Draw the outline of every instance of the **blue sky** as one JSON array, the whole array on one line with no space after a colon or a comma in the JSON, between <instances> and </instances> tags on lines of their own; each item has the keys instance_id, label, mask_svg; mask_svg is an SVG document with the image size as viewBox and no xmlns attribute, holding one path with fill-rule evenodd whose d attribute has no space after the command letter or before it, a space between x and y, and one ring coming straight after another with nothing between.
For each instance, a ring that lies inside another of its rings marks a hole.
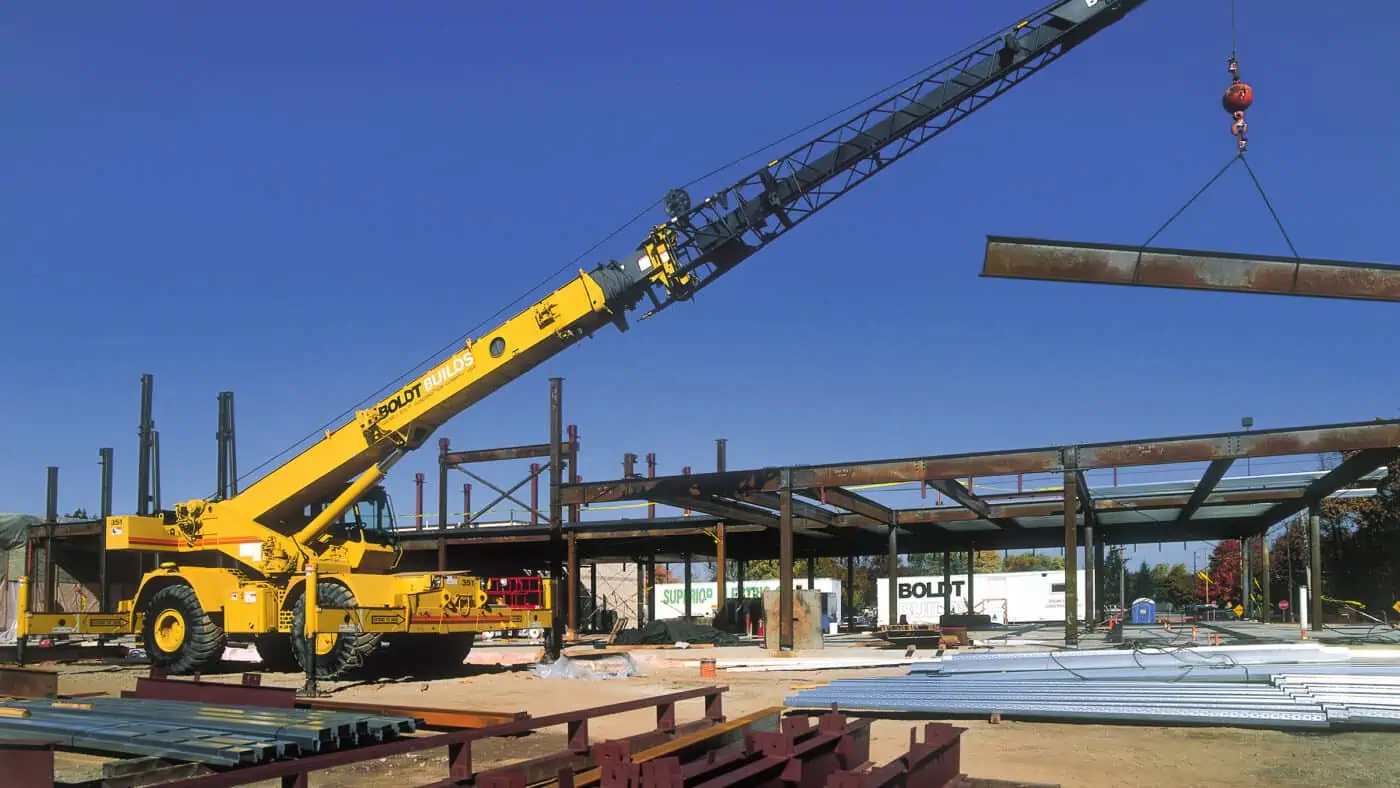
<instances>
[{"instance_id":1,"label":"blue sky","mask_svg":"<svg viewBox=\"0 0 1400 788\"><path fill-rule=\"evenodd\" d=\"M97 447L115 446L117 510L133 508L139 375L154 373L166 503L213 492L216 392L235 390L241 470L247 470L354 404L535 284L670 189L1018 20L1036 1L974 4L895 3L874 14L839 3L667 5L613 2L600 11L423 2L412 15L365 3L305 4L273 14L269 6L33 4L0 12L0 86L9 121L0 130L4 256L0 406L0 510L43 512L45 465L61 466L61 507L97 508ZM711 467L714 437L728 437L730 466L824 462L1233 430L1247 413L1261 429L1398 416L1392 337L1400 315L1392 305L979 279L986 233L1139 244L1233 154L1228 118L1219 105L1230 47L1229 3L1154 1L865 185L701 295L622 336L608 328L454 419L440 433L461 448L543 441L550 375L565 377L566 419L582 429L584 478L617 477L622 452L657 452L663 473ZM1303 256L1394 262L1399 111L1380 98L1397 22L1381 0L1349 3L1344 25L1303 0L1240 0L1239 54L1244 77L1255 86L1250 159ZM1234 169L1157 241L1166 245L1278 254L1287 250L1241 168ZM411 511L413 472L435 474L431 448L396 465L389 485L401 512ZM622 255L646 231L642 221L597 254ZM692 190L705 195L763 163L756 160Z\"/></svg>"}]
</instances>

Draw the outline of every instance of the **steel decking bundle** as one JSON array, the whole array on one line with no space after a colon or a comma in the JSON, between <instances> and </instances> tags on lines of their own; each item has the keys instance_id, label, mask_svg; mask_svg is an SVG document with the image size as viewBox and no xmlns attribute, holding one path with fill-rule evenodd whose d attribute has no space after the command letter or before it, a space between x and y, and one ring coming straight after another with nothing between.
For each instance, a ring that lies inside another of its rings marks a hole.
<instances>
[{"instance_id":1,"label":"steel decking bundle","mask_svg":"<svg viewBox=\"0 0 1400 788\"><path fill-rule=\"evenodd\" d=\"M56 741L68 747L107 753L164 757L216 766L237 766L382 741L418 729L417 719L309 709L286 709L117 698L91 697L76 701L41 699L0 702L0 708L25 709L27 717L0 716L0 738L34 741Z\"/></svg>"},{"instance_id":2,"label":"steel decking bundle","mask_svg":"<svg viewBox=\"0 0 1400 788\"><path fill-rule=\"evenodd\" d=\"M1400 661L1377 654L1353 665L1348 649L1299 645L1226 647L1202 649L956 655L911 666L908 676L842 679L786 697L785 704L794 709L838 709L848 712L914 713L953 716L1013 715L1019 718L1118 723L1193 724L1239 727L1326 729L1337 727L1400 727Z\"/></svg>"}]
</instances>

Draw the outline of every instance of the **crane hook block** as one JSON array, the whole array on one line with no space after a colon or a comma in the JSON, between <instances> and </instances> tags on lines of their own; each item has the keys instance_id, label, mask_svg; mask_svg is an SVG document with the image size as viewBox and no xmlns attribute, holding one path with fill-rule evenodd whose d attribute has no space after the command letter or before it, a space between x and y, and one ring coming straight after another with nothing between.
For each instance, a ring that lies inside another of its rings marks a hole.
<instances>
[{"instance_id":1,"label":"crane hook block","mask_svg":"<svg viewBox=\"0 0 1400 788\"><path fill-rule=\"evenodd\" d=\"M1245 111L1253 104L1253 91L1251 86L1244 82L1235 82L1228 87L1223 96L1222 103L1225 110L1231 114Z\"/></svg>"}]
</instances>

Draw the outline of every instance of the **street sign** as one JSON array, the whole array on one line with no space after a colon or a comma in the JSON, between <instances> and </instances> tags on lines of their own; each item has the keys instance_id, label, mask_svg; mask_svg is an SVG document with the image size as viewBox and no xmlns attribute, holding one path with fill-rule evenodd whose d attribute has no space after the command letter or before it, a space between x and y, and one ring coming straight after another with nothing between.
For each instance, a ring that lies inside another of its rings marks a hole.
<instances>
[{"instance_id":1,"label":"street sign","mask_svg":"<svg viewBox=\"0 0 1400 788\"><path fill-rule=\"evenodd\" d=\"M1244 612L1243 605L1237 604L1233 609L1233 610L1237 616L1242 616Z\"/></svg>"},{"instance_id":2,"label":"street sign","mask_svg":"<svg viewBox=\"0 0 1400 788\"><path fill-rule=\"evenodd\" d=\"M1281 600L1277 603L1280 610L1287 610L1289 606L1289 602L1286 600Z\"/></svg>"}]
</instances>

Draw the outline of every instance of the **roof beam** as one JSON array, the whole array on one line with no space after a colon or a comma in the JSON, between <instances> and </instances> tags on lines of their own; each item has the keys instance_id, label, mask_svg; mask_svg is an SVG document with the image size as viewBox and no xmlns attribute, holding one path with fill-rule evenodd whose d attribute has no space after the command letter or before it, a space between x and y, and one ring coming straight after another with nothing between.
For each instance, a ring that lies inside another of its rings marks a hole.
<instances>
[{"instance_id":1,"label":"roof beam","mask_svg":"<svg viewBox=\"0 0 1400 788\"><path fill-rule=\"evenodd\" d=\"M1015 520L1003 515L993 513L992 508L987 502L970 491L955 479L933 479L926 482L959 504L1004 530L1017 530L1022 528Z\"/></svg>"},{"instance_id":2,"label":"roof beam","mask_svg":"<svg viewBox=\"0 0 1400 788\"><path fill-rule=\"evenodd\" d=\"M987 277L1217 291L1394 302L1400 301L1400 266L1371 263L1238 254L1204 251L988 236L981 276Z\"/></svg>"},{"instance_id":3,"label":"roof beam","mask_svg":"<svg viewBox=\"0 0 1400 788\"><path fill-rule=\"evenodd\" d=\"M1316 504L1346 486L1353 484L1366 474L1400 457L1400 448L1361 450L1346 459L1327 474L1311 483L1299 497L1293 500L1279 503L1264 512L1253 524L1249 533L1258 533L1303 510Z\"/></svg>"},{"instance_id":4,"label":"roof beam","mask_svg":"<svg viewBox=\"0 0 1400 788\"><path fill-rule=\"evenodd\" d=\"M841 487L828 487L818 490L800 490L799 493L807 497L822 500L831 505L882 524L895 522L895 510L868 497Z\"/></svg>"},{"instance_id":5,"label":"roof beam","mask_svg":"<svg viewBox=\"0 0 1400 788\"><path fill-rule=\"evenodd\" d=\"M1075 471L1076 479L1076 493L1086 526L1092 527L1097 524L1096 504L1091 494L1083 470Z\"/></svg>"},{"instance_id":6,"label":"roof beam","mask_svg":"<svg viewBox=\"0 0 1400 788\"><path fill-rule=\"evenodd\" d=\"M837 526L836 513L806 502L794 499L792 502L793 516L814 521L829 526ZM778 493L760 492L738 493L736 497L742 501L780 511L781 503L781 497Z\"/></svg>"},{"instance_id":7,"label":"roof beam","mask_svg":"<svg viewBox=\"0 0 1400 788\"><path fill-rule=\"evenodd\" d=\"M1187 503L1181 510L1176 519L1177 523L1185 523L1191 519L1215 489L1233 463L1233 459L1219 459L1211 462L1190 497Z\"/></svg>"}]
</instances>

